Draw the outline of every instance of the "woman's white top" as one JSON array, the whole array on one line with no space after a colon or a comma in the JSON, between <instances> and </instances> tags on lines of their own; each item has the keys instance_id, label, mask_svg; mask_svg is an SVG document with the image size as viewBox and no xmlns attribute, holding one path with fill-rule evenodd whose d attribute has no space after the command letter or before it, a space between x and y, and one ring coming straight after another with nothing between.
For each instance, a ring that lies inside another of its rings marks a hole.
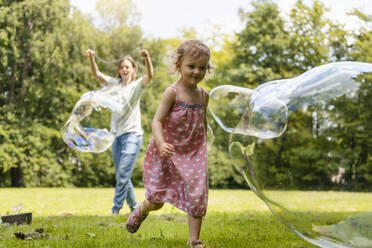
<instances>
[{"instance_id":1,"label":"woman's white top","mask_svg":"<svg viewBox=\"0 0 372 248\"><path fill-rule=\"evenodd\" d=\"M112 111L111 118L111 132L117 136L126 133L134 133L137 135L142 135L143 133L141 126L140 99L143 91L142 82L142 77L131 83L126 86L122 86L120 80L109 76L105 76L105 80L107 83L108 87L117 87L118 92L114 95L118 98L116 101L120 102L120 105L123 106L120 111Z\"/></svg>"}]
</instances>

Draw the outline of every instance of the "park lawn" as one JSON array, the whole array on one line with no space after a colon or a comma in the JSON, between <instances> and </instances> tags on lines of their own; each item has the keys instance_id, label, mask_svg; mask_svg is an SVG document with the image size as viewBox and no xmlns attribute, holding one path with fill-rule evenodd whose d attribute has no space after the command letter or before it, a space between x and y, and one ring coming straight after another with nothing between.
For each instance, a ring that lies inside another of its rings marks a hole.
<instances>
[{"instance_id":1,"label":"park lawn","mask_svg":"<svg viewBox=\"0 0 372 248\"><path fill-rule=\"evenodd\" d=\"M12 207L22 203L23 207L22 212L33 212L33 221L31 225L0 225L0 247L51 247L182 247L186 247L188 229L187 224L187 215L178 209L166 204L164 208L150 215L136 234L129 234L125 228L125 222L129 212L127 207L123 208L119 216L111 216L111 205L114 189L100 188L32 188L17 189L9 188L0 188L0 214L5 215L11 212ZM210 190L208 211L202 225L201 239L207 242L207 247L294 247L300 248L315 247L301 239L275 218L261 200L248 190ZM312 201L312 209L321 212L334 212L334 209L328 209L324 203L325 193L321 192L279 191L270 191L276 197L290 197L298 199L296 207L305 210L309 208L308 202ZM332 196L340 200L340 209L347 205L343 199L345 194L353 195L353 207L349 211L365 211L369 204L365 205L365 197L371 199L372 194L333 192ZM42 227L45 233L49 235L49 239L21 240L15 237L14 232L18 231L29 232ZM144 199L144 190L140 188L135 190L139 201ZM340 211L340 215L344 214Z\"/></svg>"}]
</instances>

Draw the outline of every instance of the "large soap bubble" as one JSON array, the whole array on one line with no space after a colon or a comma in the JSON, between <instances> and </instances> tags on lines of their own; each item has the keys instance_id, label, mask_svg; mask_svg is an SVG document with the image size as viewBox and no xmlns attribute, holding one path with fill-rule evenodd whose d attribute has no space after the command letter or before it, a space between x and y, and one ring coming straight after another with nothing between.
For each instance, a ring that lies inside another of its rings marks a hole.
<instances>
[{"instance_id":1,"label":"large soap bubble","mask_svg":"<svg viewBox=\"0 0 372 248\"><path fill-rule=\"evenodd\" d=\"M88 121L95 112L100 113L104 109L109 109L112 113L116 113L124 116L131 113L133 106L129 99L131 99L131 91L127 90L127 87L123 87L120 85L115 85L111 86L106 86L96 91L91 91L82 95L80 99L76 104L72 112L71 116L63 127L62 136L65 143L72 148L78 151L99 153L108 149L112 144L115 138L115 134L112 133L105 128L101 128L91 125L103 125L102 114L99 115L102 117L95 122L90 122Z\"/></svg>"},{"instance_id":2,"label":"large soap bubble","mask_svg":"<svg viewBox=\"0 0 372 248\"><path fill-rule=\"evenodd\" d=\"M253 90L245 88L227 85L216 87L210 93L209 107L216 122L226 131L230 133L229 152L233 163L242 174L252 190L284 224L304 239L321 247L372 247L372 194L354 192L357 187L358 170L368 177L368 157L371 138L372 117L370 113L372 92L372 64L356 62L338 62L317 67L295 78L265 83ZM363 178L364 182L369 178Z\"/></svg>"}]
</instances>

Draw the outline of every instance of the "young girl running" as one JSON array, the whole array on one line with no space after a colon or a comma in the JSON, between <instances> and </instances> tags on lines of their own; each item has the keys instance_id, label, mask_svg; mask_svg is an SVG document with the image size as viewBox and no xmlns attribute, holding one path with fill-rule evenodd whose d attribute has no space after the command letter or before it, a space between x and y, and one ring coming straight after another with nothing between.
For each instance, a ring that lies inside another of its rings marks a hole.
<instances>
[{"instance_id":1,"label":"young girl running","mask_svg":"<svg viewBox=\"0 0 372 248\"><path fill-rule=\"evenodd\" d=\"M143 178L146 191L145 200L140 205L129 217L127 221L127 230L132 233L137 231L143 220L147 217L149 212L162 208L165 202L169 203L188 213L189 235L189 244L194 248L203 243L199 239L202 217L206 215L208 195L207 150L206 141L206 110L208 102L208 93L197 85L212 68L210 61L210 50L206 45L197 40L186 40L177 49L172 60L173 72L180 73L180 79L165 90L163 96L152 123L153 137L150 142L145 156L143 168Z\"/></svg>"}]
</instances>

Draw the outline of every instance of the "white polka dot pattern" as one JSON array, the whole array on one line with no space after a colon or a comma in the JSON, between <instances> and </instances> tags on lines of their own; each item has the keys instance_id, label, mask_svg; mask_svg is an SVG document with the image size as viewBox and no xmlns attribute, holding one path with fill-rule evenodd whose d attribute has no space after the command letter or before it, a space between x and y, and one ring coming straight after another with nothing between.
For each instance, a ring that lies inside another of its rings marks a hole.
<instances>
[{"instance_id":1,"label":"white polka dot pattern","mask_svg":"<svg viewBox=\"0 0 372 248\"><path fill-rule=\"evenodd\" d=\"M164 123L164 136L166 141L174 145L176 150L174 155L170 158L166 160L161 157L153 138L149 145L145 156L143 168L143 177L146 190L146 198L155 202L167 202L184 211L193 216L203 216L206 214L208 197L208 181L206 140L204 122L204 104L198 104L198 105L177 101L175 106L171 109Z\"/></svg>"}]
</instances>

